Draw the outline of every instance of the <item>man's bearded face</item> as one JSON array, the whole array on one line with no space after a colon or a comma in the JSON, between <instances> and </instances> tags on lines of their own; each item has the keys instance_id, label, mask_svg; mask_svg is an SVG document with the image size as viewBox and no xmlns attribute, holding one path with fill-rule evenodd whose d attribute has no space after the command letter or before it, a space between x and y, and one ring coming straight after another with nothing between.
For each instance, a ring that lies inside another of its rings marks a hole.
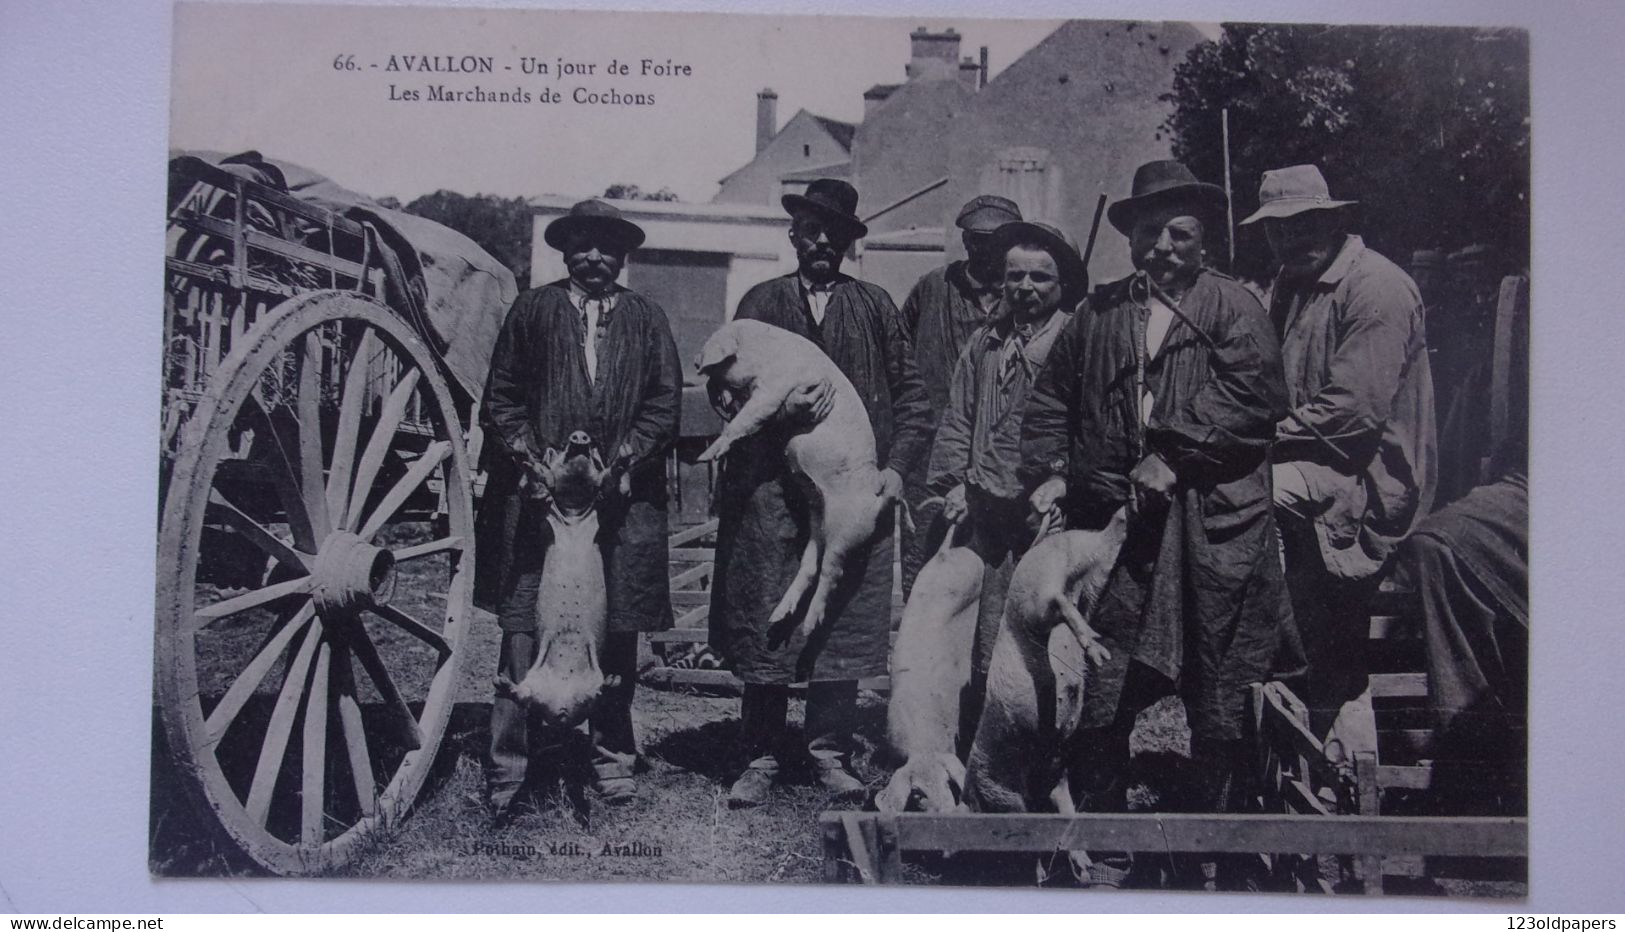
<instances>
[{"instance_id":1,"label":"man's bearded face","mask_svg":"<svg viewBox=\"0 0 1625 932\"><path fill-rule=\"evenodd\" d=\"M626 254L624 248L609 237L589 231L573 235L567 243L564 252L565 263L571 280L589 294L600 294L616 280L625 262Z\"/></svg>"},{"instance_id":2,"label":"man's bearded face","mask_svg":"<svg viewBox=\"0 0 1625 932\"><path fill-rule=\"evenodd\" d=\"M1187 285L1193 280L1204 262L1205 231L1201 220L1192 214L1188 206L1171 205L1145 211L1134 221L1130 238L1133 263L1137 269L1146 272L1158 286L1165 289Z\"/></svg>"},{"instance_id":3,"label":"man's bearded face","mask_svg":"<svg viewBox=\"0 0 1625 932\"><path fill-rule=\"evenodd\" d=\"M790 240L796 252L800 272L813 282L828 282L837 274L846 252L850 248L852 241L847 232L813 212L803 211L792 215Z\"/></svg>"},{"instance_id":4,"label":"man's bearded face","mask_svg":"<svg viewBox=\"0 0 1625 932\"><path fill-rule=\"evenodd\" d=\"M1332 260L1342 242L1343 235L1335 212L1327 210L1308 210L1293 216L1278 218L1267 218L1263 221L1267 239L1273 255L1280 264L1282 277L1290 281L1302 281L1316 278Z\"/></svg>"}]
</instances>

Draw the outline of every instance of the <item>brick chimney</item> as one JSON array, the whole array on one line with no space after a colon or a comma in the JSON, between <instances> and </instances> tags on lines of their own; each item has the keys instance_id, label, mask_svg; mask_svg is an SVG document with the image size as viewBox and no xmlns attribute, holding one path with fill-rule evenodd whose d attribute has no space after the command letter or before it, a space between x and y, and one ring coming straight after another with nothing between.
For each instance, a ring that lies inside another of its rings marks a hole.
<instances>
[{"instance_id":1,"label":"brick chimney","mask_svg":"<svg viewBox=\"0 0 1625 932\"><path fill-rule=\"evenodd\" d=\"M959 64L958 76L961 83L969 90L975 92L981 85L982 66L977 59L970 57L965 57Z\"/></svg>"},{"instance_id":2,"label":"brick chimney","mask_svg":"<svg viewBox=\"0 0 1625 932\"><path fill-rule=\"evenodd\" d=\"M953 78L957 76L961 36L952 28L940 33L933 33L922 27L911 32L911 59L904 69L908 80Z\"/></svg>"},{"instance_id":3,"label":"brick chimney","mask_svg":"<svg viewBox=\"0 0 1625 932\"><path fill-rule=\"evenodd\" d=\"M757 94L756 138L755 151L758 153L762 152L777 132L776 108L777 94L770 88L765 88Z\"/></svg>"}]
</instances>

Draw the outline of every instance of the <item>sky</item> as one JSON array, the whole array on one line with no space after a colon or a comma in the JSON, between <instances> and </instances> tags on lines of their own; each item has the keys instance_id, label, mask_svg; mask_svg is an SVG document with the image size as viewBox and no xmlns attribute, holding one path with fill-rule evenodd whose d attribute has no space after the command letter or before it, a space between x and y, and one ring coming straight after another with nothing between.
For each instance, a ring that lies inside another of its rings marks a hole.
<instances>
[{"instance_id":1,"label":"sky","mask_svg":"<svg viewBox=\"0 0 1625 932\"><path fill-rule=\"evenodd\" d=\"M1015 20L578 12L183 4L176 8L170 142L173 149L258 150L268 157L296 162L366 194L410 199L438 189L511 196L598 194L611 183L633 183L648 191L668 187L687 201L709 201L719 180L753 155L757 92L767 86L777 91L780 126L801 109L853 123L862 118L862 92L876 83L901 83L913 28L956 29L962 36L961 56L973 56L986 44L994 76L1055 29L1058 20ZM403 66L407 56L488 57L494 68L484 75L390 71L390 56ZM529 104L402 100L413 90L425 98L432 83L458 89L530 92ZM653 95L653 106L574 103L577 87L587 92ZM691 74L666 77L640 74L642 59L690 67ZM591 76L559 76L560 59L594 68ZM524 74L524 63L533 59L548 64L547 76ZM631 62L631 75L606 75L612 61ZM546 89L563 95L561 103L540 102Z\"/></svg>"}]
</instances>

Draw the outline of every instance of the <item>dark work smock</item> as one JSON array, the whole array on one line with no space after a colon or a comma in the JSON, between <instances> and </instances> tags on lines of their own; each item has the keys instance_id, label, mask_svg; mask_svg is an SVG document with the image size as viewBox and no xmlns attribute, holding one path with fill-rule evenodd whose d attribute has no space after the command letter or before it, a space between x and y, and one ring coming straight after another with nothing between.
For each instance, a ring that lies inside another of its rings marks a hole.
<instances>
[{"instance_id":1,"label":"dark work smock","mask_svg":"<svg viewBox=\"0 0 1625 932\"><path fill-rule=\"evenodd\" d=\"M1104 285L1082 306L1057 340L1029 395L1022 430L1022 472L1030 488L1054 474L1067 479L1069 525L1096 528L1131 497L1128 475L1146 452L1158 452L1179 478L1169 506L1145 508L1131 523L1129 538L1101 596L1094 622L1113 658L1087 680L1083 727L1105 727L1115 717L1131 659L1180 684L1194 738L1232 741L1242 736L1245 684L1267 678L1283 637L1296 644L1272 511L1268 448L1288 405L1279 346L1264 310L1250 293L1226 276L1204 269L1178 308L1216 344L1211 348L1176 316L1158 351L1145 364L1145 385L1156 401L1142 430L1135 395L1137 359L1144 351L1144 327L1127 279ZM1143 284L1133 294L1144 301Z\"/></svg>"},{"instance_id":2,"label":"dark work smock","mask_svg":"<svg viewBox=\"0 0 1625 932\"><path fill-rule=\"evenodd\" d=\"M718 486L719 533L710 615L710 640L744 682L758 684L849 680L886 673L893 573L892 517L888 508L871 546L851 554L824 621L809 641L796 635L776 651L767 646L767 618L793 579L807 540L810 486L789 470L783 453L789 434L774 424L736 444L725 458ZM930 431L927 400L917 374L902 318L883 288L842 275L835 280L821 327L813 321L798 276L792 274L754 286L742 299L735 318L765 321L813 340L831 357L863 398L875 436L878 465L905 474L925 455Z\"/></svg>"},{"instance_id":3,"label":"dark work smock","mask_svg":"<svg viewBox=\"0 0 1625 932\"><path fill-rule=\"evenodd\" d=\"M565 280L522 293L510 310L496 344L482 409L488 481L480 516L480 590L506 600L524 576L538 573L548 534L543 507L521 498L519 461L540 456L547 447L562 447L574 430L588 433L610 463L625 442L631 446L629 497L610 491L600 503L601 541L605 557L610 631L657 631L671 626L667 555L667 494L663 459L679 433L681 366L665 314L655 302L619 286L599 350L596 381L589 379L583 343L583 322ZM503 612L504 630L520 630L525 620L517 612Z\"/></svg>"}]
</instances>

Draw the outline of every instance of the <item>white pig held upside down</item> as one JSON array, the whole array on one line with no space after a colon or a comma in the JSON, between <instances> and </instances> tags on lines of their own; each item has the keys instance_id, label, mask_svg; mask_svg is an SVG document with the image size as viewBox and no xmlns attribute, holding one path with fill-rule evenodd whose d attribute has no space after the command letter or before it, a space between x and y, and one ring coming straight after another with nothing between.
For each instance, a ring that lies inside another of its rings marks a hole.
<instances>
[{"instance_id":1,"label":"white pig held upside down","mask_svg":"<svg viewBox=\"0 0 1625 932\"><path fill-rule=\"evenodd\" d=\"M494 682L498 694L537 709L547 723L570 728L584 720L597 701L605 681L598 660L604 646L607 622L607 598L603 559L597 543L599 520L595 505L600 484L607 471L599 453L586 433L576 431L563 451L549 448L543 456L541 477L552 495L547 520L553 536L544 558L537 603L537 656L518 685L501 673Z\"/></svg>"},{"instance_id":2,"label":"white pig held upside down","mask_svg":"<svg viewBox=\"0 0 1625 932\"><path fill-rule=\"evenodd\" d=\"M833 394L829 412L817 423L793 433L785 447L789 464L815 486L808 540L798 571L769 619L771 641L786 642L799 605L808 599L798 630L808 636L822 623L830 595L842 576L848 555L872 540L882 512L892 501L881 495L874 436L862 398L840 368L809 339L762 321L742 320L725 324L705 343L695 367L709 379L712 399L725 398L734 410L720 409L727 422L717 440L698 458L706 462L726 454L732 445L783 416L785 403L793 392L825 384Z\"/></svg>"}]
</instances>

